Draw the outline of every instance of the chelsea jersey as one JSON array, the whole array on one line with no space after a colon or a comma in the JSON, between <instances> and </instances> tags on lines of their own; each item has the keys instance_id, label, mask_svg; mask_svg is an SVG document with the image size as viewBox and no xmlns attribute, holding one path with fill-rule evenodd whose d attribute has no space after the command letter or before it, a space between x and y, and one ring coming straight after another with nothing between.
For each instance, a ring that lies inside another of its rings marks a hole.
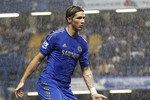
<instances>
[{"instance_id":1,"label":"chelsea jersey","mask_svg":"<svg viewBox=\"0 0 150 100\"><path fill-rule=\"evenodd\" d=\"M70 84L71 80L71 77L76 66L78 60L79 62L81 67L87 67L89 63L88 62L88 48L87 41L84 39L78 34L74 37L71 37L66 30L66 28L61 29L63 30L56 31L48 35L41 46L40 50L39 50L43 55L48 57L47 63L45 68L40 77L43 80L55 79L56 80L65 82Z\"/></svg>"}]
</instances>

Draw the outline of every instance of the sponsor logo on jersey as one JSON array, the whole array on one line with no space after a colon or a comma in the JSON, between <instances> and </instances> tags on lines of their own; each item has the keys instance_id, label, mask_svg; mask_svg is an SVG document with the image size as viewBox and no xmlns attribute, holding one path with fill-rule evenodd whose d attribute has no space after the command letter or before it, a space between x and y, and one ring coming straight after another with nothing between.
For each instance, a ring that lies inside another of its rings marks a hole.
<instances>
[{"instance_id":1,"label":"sponsor logo on jersey","mask_svg":"<svg viewBox=\"0 0 150 100\"><path fill-rule=\"evenodd\" d=\"M47 40L45 40L42 45L42 48L47 49L48 45L49 44L45 41Z\"/></svg>"},{"instance_id":2,"label":"sponsor logo on jersey","mask_svg":"<svg viewBox=\"0 0 150 100\"><path fill-rule=\"evenodd\" d=\"M79 54L69 51L65 50L62 50L62 55L68 56L74 58L79 58Z\"/></svg>"}]
</instances>

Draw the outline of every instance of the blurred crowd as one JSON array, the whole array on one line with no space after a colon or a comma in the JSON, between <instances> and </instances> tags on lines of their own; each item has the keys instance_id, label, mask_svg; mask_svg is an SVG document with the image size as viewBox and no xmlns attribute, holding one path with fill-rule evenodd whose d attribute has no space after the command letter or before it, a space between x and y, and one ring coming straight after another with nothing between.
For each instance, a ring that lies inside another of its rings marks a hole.
<instances>
[{"instance_id":1,"label":"blurred crowd","mask_svg":"<svg viewBox=\"0 0 150 100\"><path fill-rule=\"evenodd\" d=\"M117 75L121 76L140 75L150 75L150 42L149 29L145 27L141 27L137 26L138 27L130 26L110 26L112 27L107 27L105 33L102 34L102 43L99 48L100 48L99 52L95 54L91 54L90 57L91 66L93 67L93 71L94 71L96 75L106 75L104 76L111 75Z\"/></svg>"},{"instance_id":2,"label":"blurred crowd","mask_svg":"<svg viewBox=\"0 0 150 100\"><path fill-rule=\"evenodd\" d=\"M30 34L31 36L30 32L27 32L26 29L20 29L22 28L17 29L16 27L7 27L4 25L0 25L0 55L14 53L21 54L25 53L26 50L28 46L28 44L27 44L30 38Z\"/></svg>"},{"instance_id":3,"label":"blurred crowd","mask_svg":"<svg viewBox=\"0 0 150 100\"><path fill-rule=\"evenodd\" d=\"M89 51L89 59L90 65L95 76L122 76L139 75L141 76L146 75L150 75L150 41L150 37L149 33L150 31L149 27L145 27L143 23L116 24L114 20L115 20L115 18L110 22L106 21L102 16L98 15L95 16L97 17L89 17L90 20L85 21L89 24L85 26L85 27L83 31L81 31L81 35L83 35L87 40L89 43L88 39L94 34L92 33L97 34L101 36L101 41L98 46L99 47L95 47L95 49L99 48L98 52L95 52ZM33 53L38 50L38 48L34 49L29 48L29 43L34 35L33 33L29 31L29 27L14 27L16 26L7 27L4 25L0 25L0 58L4 59L0 59L1 66L6 66L4 62L10 63L9 68L12 63L14 63L12 67L16 67L18 68L17 73L22 71L30 61L33 57L33 54L30 58L26 56L27 52L32 51ZM55 21L55 23L47 23L47 25L45 20L43 24L45 28L43 28L42 24L37 26L40 33L39 38L42 33L49 33L47 32L55 30L59 27L65 27L62 24L61 20L56 20ZM73 76L76 77L81 76L81 74L79 74L79 70L77 67L77 69ZM41 69L38 69L34 74L34 76L39 76ZM15 65L14 60L18 64L17 59L21 64L21 66L17 64L16 65L16 66ZM50 20L57 19L54 17ZM43 18L42 18L41 22L45 19ZM44 64L40 65L44 67ZM59 16L57 15L58 19L59 19ZM87 18L88 20L88 15ZM8 61L10 58L9 62Z\"/></svg>"}]
</instances>

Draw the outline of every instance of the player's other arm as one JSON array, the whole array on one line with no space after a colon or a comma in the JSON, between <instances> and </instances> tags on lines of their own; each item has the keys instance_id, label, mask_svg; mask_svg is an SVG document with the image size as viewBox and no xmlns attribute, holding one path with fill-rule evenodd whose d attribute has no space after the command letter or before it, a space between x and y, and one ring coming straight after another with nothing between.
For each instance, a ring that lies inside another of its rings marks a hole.
<instances>
[{"instance_id":1,"label":"player's other arm","mask_svg":"<svg viewBox=\"0 0 150 100\"><path fill-rule=\"evenodd\" d=\"M22 93L21 89L24 85L25 80L29 77L32 73L39 65L44 58L44 55L40 53L38 53L33 59L28 66L25 71L16 89L15 90L15 94L17 98L20 97L24 96L23 95L23 91Z\"/></svg>"},{"instance_id":2,"label":"player's other arm","mask_svg":"<svg viewBox=\"0 0 150 100\"><path fill-rule=\"evenodd\" d=\"M92 73L90 69L90 67L84 67L82 70L83 77L87 86L91 93L92 99L93 100L102 100L102 98L107 98L107 97L101 94L98 94L94 86L94 82Z\"/></svg>"}]
</instances>

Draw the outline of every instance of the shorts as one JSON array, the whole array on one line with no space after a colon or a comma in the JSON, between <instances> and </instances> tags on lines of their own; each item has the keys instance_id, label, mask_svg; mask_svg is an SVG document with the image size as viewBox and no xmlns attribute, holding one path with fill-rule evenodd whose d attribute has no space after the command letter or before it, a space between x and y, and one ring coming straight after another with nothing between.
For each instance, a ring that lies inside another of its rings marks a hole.
<instances>
[{"instance_id":1,"label":"shorts","mask_svg":"<svg viewBox=\"0 0 150 100\"><path fill-rule=\"evenodd\" d=\"M41 99L42 100L77 100L77 99L73 94L70 88L67 88L67 89L63 87L60 87L58 82L54 80L51 80L51 82L39 81L38 84L38 88L37 86L38 93Z\"/></svg>"}]
</instances>

